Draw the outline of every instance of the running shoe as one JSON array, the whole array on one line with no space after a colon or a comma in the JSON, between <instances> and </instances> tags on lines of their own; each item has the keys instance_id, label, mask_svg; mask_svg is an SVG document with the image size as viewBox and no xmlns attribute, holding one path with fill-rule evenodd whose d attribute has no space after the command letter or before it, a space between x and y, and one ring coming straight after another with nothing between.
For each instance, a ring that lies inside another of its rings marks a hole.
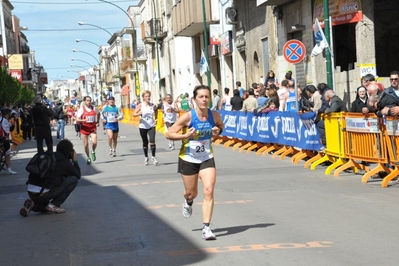
<instances>
[{"instance_id":1,"label":"running shoe","mask_svg":"<svg viewBox=\"0 0 399 266\"><path fill-rule=\"evenodd\" d=\"M191 217L192 213L192 206L188 205L187 201L186 200L183 204L182 211L183 216L188 219L189 218Z\"/></svg>"},{"instance_id":2,"label":"running shoe","mask_svg":"<svg viewBox=\"0 0 399 266\"><path fill-rule=\"evenodd\" d=\"M113 150L112 155L114 157L116 157L116 152L117 151Z\"/></svg>"},{"instance_id":3,"label":"running shoe","mask_svg":"<svg viewBox=\"0 0 399 266\"><path fill-rule=\"evenodd\" d=\"M46 207L46 209L48 212L60 214L61 213L65 213L66 211L66 210L60 207L56 206L51 203L49 203Z\"/></svg>"},{"instance_id":4,"label":"running shoe","mask_svg":"<svg viewBox=\"0 0 399 266\"><path fill-rule=\"evenodd\" d=\"M152 162L154 165L158 165L158 162L156 158L154 157L152 157Z\"/></svg>"},{"instance_id":5,"label":"running shoe","mask_svg":"<svg viewBox=\"0 0 399 266\"><path fill-rule=\"evenodd\" d=\"M87 164L90 165L91 163L92 162L90 158L87 158Z\"/></svg>"},{"instance_id":6,"label":"running shoe","mask_svg":"<svg viewBox=\"0 0 399 266\"><path fill-rule=\"evenodd\" d=\"M109 155L110 155L114 154L112 152L112 148L109 148L110 152L109 150Z\"/></svg>"},{"instance_id":7,"label":"running shoe","mask_svg":"<svg viewBox=\"0 0 399 266\"><path fill-rule=\"evenodd\" d=\"M216 238L215 234L213 234L209 226L205 226L205 224L202 230L202 238L205 240L216 240Z\"/></svg>"},{"instance_id":8,"label":"running shoe","mask_svg":"<svg viewBox=\"0 0 399 266\"><path fill-rule=\"evenodd\" d=\"M149 160L148 157L145 157L144 164L146 166L150 165L149 164Z\"/></svg>"},{"instance_id":9,"label":"running shoe","mask_svg":"<svg viewBox=\"0 0 399 266\"><path fill-rule=\"evenodd\" d=\"M7 174L9 174L14 175L18 173L14 171L10 168L8 169L7 170Z\"/></svg>"},{"instance_id":10,"label":"running shoe","mask_svg":"<svg viewBox=\"0 0 399 266\"><path fill-rule=\"evenodd\" d=\"M96 156L95 152L92 151L91 155L92 161L96 161Z\"/></svg>"},{"instance_id":11,"label":"running shoe","mask_svg":"<svg viewBox=\"0 0 399 266\"><path fill-rule=\"evenodd\" d=\"M29 213L32 209L34 207L34 203L31 199L27 199L24 203L24 207L20 209L20 215L24 217L27 217Z\"/></svg>"}]
</instances>

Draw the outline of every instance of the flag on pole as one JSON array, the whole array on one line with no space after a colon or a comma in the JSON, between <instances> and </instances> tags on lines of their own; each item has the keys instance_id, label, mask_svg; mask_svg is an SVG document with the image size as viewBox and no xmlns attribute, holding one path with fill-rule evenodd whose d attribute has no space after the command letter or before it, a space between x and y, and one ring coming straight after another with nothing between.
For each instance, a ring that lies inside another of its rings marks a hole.
<instances>
[{"instance_id":1,"label":"flag on pole","mask_svg":"<svg viewBox=\"0 0 399 266\"><path fill-rule=\"evenodd\" d=\"M316 44L312 51L311 55L314 56L316 56L323 52L324 49L329 47L329 46L323 31L317 18L316 18L314 26L314 32Z\"/></svg>"},{"instance_id":2,"label":"flag on pole","mask_svg":"<svg viewBox=\"0 0 399 266\"><path fill-rule=\"evenodd\" d=\"M200 75L203 76L206 71L207 73L208 68L208 64L205 56L203 50L201 50L201 54L200 67Z\"/></svg>"}]
</instances>

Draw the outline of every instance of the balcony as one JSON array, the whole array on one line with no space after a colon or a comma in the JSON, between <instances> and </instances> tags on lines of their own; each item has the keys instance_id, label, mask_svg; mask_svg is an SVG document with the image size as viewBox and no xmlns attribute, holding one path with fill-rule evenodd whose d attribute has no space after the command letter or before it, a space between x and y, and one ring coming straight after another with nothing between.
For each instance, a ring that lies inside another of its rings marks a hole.
<instances>
[{"instance_id":1,"label":"balcony","mask_svg":"<svg viewBox=\"0 0 399 266\"><path fill-rule=\"evenodd\" d=\"M257 6L259 6L263 4L271 6L278 5L282 5L287 3L291 1L292 0L257 0Z\"/></svg>"},{"instance_id":2,"label":"balcony","mask_svg":"<svg viewBox=\"0 0 399 266\"><path fill-rule=\"evenodd\" d=\"M195 36L199 34L204 31L202 4L202 0L182 0L173 7L171 16L172 22L173 31L174 35L179 36L184 36L191 37ZM207 25L219 21L219 0L205 0L206 20Z\"/></svg>"},{"instance_id":3,"label":"balcony","mask_svg":"<svg viewBox=\"0 0 399 266\"><path fill-rule=\"evenodd\" d=\"M163 28L162 21L163 20L157 19L152 19L148 21L143 21L141 24L142 39L145 44L148 44L155 43L156 37L155 27L155 23L156 23L158 34L158 40L161 41L166 37L167 33Z\"/></svg>"},{"instance_id":4,"label":"balcony","mask_svg":"<svg viewBox=\"0 0 399 266\"><path fill-rule=\"evenodd\" d=\"M121 61L120 71L121 70L124 74L129 73L135 73L136 71L135 65L135 61L133 59L129 58L126 58Z\"/></svg>"}]
</instances>

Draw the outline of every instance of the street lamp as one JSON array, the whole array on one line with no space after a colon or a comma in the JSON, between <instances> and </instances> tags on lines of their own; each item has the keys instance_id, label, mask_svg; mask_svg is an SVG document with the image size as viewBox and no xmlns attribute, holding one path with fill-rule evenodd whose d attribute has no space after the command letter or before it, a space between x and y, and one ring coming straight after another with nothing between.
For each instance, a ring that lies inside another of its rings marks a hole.
<instances>
[{"instance_id":1,"label":"street lamp","mask_svg":"<svg viewBox=\"0 0 399 266\"><path fill-rule=\"evenodd\" d=\"M133 44L133 50L135 55L137 55L137 45L135 35L135 25L132 19L128 13L119 6L115 4L108 1L102 0L97 0L104 3L110 4L116 7L121 10L124 14L126 14L129 19L131 23L132 29L133 31L131 35L132 36ZM138 64L137 59L135 60L136 66L136 71L135 80L135 84L137 84L138 74ZM160 76L158 71L158 78L159 86L160 88ZM159 71L159 59L158 61L158 69ZM160 98L161 100L161 93L159 90ZM139 95L136 96L139 97Z\"/></svg>"},{"instance_id":2,"label":"street lamp","mask_svg":"<svg viewBox=\"0 0 399 266\"><path fill-rule=\"evenodd\" d=\"M87 25L95 27L101 29L105 31L111 36L113 35L107 30L103 28L93 24L91 24L84 22L78 22L79 25Z\"/></svg>"},{"instance_id":3,"label":"street lamp","mask_svg":"<svg viewBox=\"0 0 399 266\"><path fill-rule=\"evenodd\" d=\"M121 90L120 77L120 67L119 54L118 43L116 40L116 46L117 54L116 52L117 58L117 59L118 83L119 91ZM108 33L111 37L114 35L109 32L109 31L99 26L92 24L91 24L84 22L78 22L79 25L86 25L98 28L103 30ZM101 79L101 71L100 73L100 81ZM101 83L101 90L102 88L102 81Z\"/></svg>"},{"instance_id":4,"label":"street lamp","mask_svg":"<svg viewBox=\"0 0 399 266\"><path fill-rule=\"evenodd\" d=\"M98 59L94 56L91 54L87 52L78 50L76 49L72 49L73 52L80 52L88 55L95 59L100 66L100 63Z\"/></svg>"},{"instance_id":5,"label":"street lamp","mask_svg":"<svg viewBox=\"0 0 399 266\"><path fill-rule=\"evenodd\" d=\"M101 48L101 46L91 41L86 40L82 39L75 39L76 42L87 42L95 45L99 47L100 50Z\"/></svg>"},{"instance_id":6,"label":"street lamp","mask_svg":"<svg viewBox=\"0 0 399 266\"><path fill-rule=\"evenodd\" d=\"M87 64L92 68L94 68L94 65L91 65L89 62L82 60L74 58L71 58L72 61L79 61L83 62Z\"/></svg>"},{"instance_id":7,"label":"street lamp","mask_svg":"<svg viewBox=\"0 0 399 266\"><path fill-rule=\"evenodd\" d=\"M85 71L88 71L88 69L82 66L71 64L69 65L72 67L77 67L81 68Z\"/></svg>"}]
</instances>

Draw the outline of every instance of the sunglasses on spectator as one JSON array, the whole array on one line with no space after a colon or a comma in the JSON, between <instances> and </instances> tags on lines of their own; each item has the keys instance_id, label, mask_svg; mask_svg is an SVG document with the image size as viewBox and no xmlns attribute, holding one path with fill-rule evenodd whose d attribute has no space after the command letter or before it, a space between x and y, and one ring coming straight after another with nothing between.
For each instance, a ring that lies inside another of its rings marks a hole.
<instances>
[{"instance_id":1,"label":"sunglasses on spectator","mask_svg":"<svg viewBox=\"0 0 399 266\"><path fill-rule=\"evenodd\" d=\"M398 81L398 78L390 78L390 81Z\"/></svg>"}]
</instances>

